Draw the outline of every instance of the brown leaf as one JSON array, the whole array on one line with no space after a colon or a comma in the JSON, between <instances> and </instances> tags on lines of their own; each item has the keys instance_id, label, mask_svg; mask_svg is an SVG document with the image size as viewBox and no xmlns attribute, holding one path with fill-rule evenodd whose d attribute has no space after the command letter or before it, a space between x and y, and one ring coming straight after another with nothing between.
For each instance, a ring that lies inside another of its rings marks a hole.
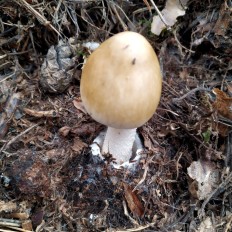
<instances>
[{"instance_id":1,"label":"brown leaf","mask_svg":"<svg viewBox=\"0 0 232 232\"><path fill-rule=\"evenodd\" d=\"M29 218L29 214L25 212L14 212L16 213L11 213L9 216L9 217L14 218L20 219L21 220L25 220Z\"/></svg>"},{"instance_id":2,"label":"brown leaf","mask_svg":"<svg viewBox=\"0 0 232 232\"><path fill-rule=\"evenodd\" d=\"M61 159L64 155L64 149L60 148L60 150L58 147L57 149L53 149L46 151L43 157L43 160L46 162L51 161L56 162Z\"/></svg>"},{"instance_id":3,"label":"brown leaf","mask_svg":"<svg viewBox=\"0 0 232 232\"><path fill-rule=\"evenodd\" d=\"M32 231L33 229L31 220L26 220L22 222L22 229L29 231Z\"/></svg>"},{"instance_id":4,"label":"brown leaf","mask_svg":"<svg viewBox=\"0 0 232 232\"><path fill-rule=\"evenodd\" d=\"M220 115L230 120L232 120L232 98L230 97L224 92L217 88L215 88L214 87L213 92L216 96L216 101L212 104L215 110L217 110L219 114Z\"/></svg>"},{"instance_id":5,"label":"brown leaf","mask_svg":"<svg viewBox=\"0 0 232 232\"><path fill-rule=\"evenodd\" d=\"M131 187L125 183L123 183L124 190L124 194L129 208L131 212L132 212L134 216L141 218L143 216L144 212L144 208L142 204L135 191L133 192Z\"/></svg>"},{"instance_id":6,"label":"brown leaf","mask_svg":"<svg viewBox=\"0 0 232 232\"><path fill-rule=\"evenodd\" d=\"M66 126L63 127L59 129L59 133L64 137L66 137L69 133L71 129L70 127Z\"/></svg>"},{"instance_id":7,"label":"brown leaf","mask_svg":"<svg viewBox=\"0 0 232 232\"><path fill-rule=\"evenodd\" d=\"M79 110L85 114L87 114L87 111L86 111L82 102L82 101L77 98L76 97L73 101L74 106Z\"/></svg>"},{"instance_id":8,"label":"brown leaf","mask_svg":"<svg viewBox=\"0 0 232 232\"><path fill-rule=\"evenodd\" d=\"M99 131L102 126L103 125L101 125L94 123L85 123L87 124L83 124L76 126L78 127L74 127L71 129L71 133L72 133L78 136L89 136L99 132Z\"/></svg>"},{"instance_id":9,"label":"brown leaf","mask_svg":"<svg viewBox=\"0 0 232 232\"><path fill-rule=\"evenodd\" d=\"M0 213L5 212L11 212L15 210L16 210L17 206L17 204L15 202L11 201L7 202L3 201L0 201Z\"/></svg>"},{"instance_id":10,"label":"brown leaf","mask_svg":"<svg viewBox=\"0 0 232 232\"><path fill-rule=\"evenodd\" d=\"M228 7L226 2L223 3L225 4L221 4L221 8L220 10L218 19L213 29L213 31L216 35L225 36L225 35L228 30L231 20L231 9Z\"/></svg>"},{"instance_id":11,"label":"brown leaf","mask_svg":"<svg viewBox=\"0 0 232 232\"><path fill-rule=\"evenodd\" d=\"M72 150L73 150L77 152L81 152L83 148L89 146L87 144L83 142L77 137L74 139L74 142L72 148L71 146Z\"/></svg>"}]
</instances>

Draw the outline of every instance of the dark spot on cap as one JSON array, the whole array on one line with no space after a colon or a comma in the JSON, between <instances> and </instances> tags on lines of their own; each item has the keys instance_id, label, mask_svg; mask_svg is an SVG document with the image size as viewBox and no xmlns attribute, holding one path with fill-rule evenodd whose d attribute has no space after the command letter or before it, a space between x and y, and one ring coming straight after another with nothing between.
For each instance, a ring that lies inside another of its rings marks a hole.
<instances>
[{"instance_id":1,"label":"dark spot on cap","mask_svg":"<svg viewBox=\"0 0 232 232\"><path fill-rule=\"evenodd\" d=\"M127 49L129 46L129 44L124 47L123 46L123 50Z\"/></svg>"},{"instance_id":2,"label":"dark spot on cap","mask_svg":"<svg viewBox=\"0 0 232 232\"><path fill-rule=\"evenodd\" d=\"M136 59L135 57L132 61L132 65L135 65L136 61Z\"/></svg>"}]
</instances>

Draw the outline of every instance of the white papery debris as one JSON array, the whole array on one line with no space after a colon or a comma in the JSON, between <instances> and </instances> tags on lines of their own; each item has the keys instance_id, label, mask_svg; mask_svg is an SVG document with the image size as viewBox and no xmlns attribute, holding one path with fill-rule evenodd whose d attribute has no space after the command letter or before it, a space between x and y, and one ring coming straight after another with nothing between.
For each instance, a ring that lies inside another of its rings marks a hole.
<instances>
[{"instance_id":1,"label":"white papery debris","mask_svg":"<svg viewBox=\"0 0 232 232\"><path fill-rule=\"evenodd\" d=\"M189 186L189 190L193 196L201 200L207 199L214 190L216 185L218 185L219 181L219 170L209 161L197 160L199 161L193 161L191 165L187 168L188 174L191 179L194 180Z\"/></svg>"},{"instance_id":2,"label":"white papery debris","mask_svg":"<svg viewBox=\"0 0 232 232\"><path fill-rule=\"evenodd\" d=\"M85 44L84 42L82 46L90 50L91 51L93 51L97 49L100 45L99 43L95 42L86 42Z\"/></svg>"},{"instance_id":3,"label":"white papery debris","mask_svg":"<svg viewBox=\"0 0 232 232\"><path fill-rule=\"evenodd\" d=\"M200 225L197 231L195 232L216 232L215 225L214 226L210 217L206 217L200 224Z\"/></svg>"},{"instance_id":4,"label":"white papery debris","mask_svg":"<svg viewBox=\"0 0 232 232\"><path fill-rule=\"evenodd\" d=\"M161 12L165 21L166 24L171 27L172 26L176 23L177 19L177 17L182 16L185 14L185 8L187 4L188 0L168 0L165 7ZM153 19L151 27L151 32L155 34L156 35L160 35L161 31L166 28L166 26L159 16L154 16Z\"/></svg>"}]
</instances>

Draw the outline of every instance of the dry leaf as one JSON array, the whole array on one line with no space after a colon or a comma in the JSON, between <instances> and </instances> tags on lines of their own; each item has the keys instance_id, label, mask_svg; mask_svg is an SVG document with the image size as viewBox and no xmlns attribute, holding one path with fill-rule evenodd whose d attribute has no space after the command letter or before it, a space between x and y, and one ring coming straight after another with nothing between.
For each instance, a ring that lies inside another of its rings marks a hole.
<instances>
[{"instance_id":1,"label":"dry leaf","mask_svg":"<svg viewBox=\"0 0 232 232\"><path fill-rule=\"evenodd\" d=\"M133 192L131 187L125 183L123 183L125 193L125 197L129 208L133 215L138 217L141 218L144 212L144 208L136 193L136 191Z\"/></svg>"},{"instance_id":2,"label":"dry leaf","mask_svg":"<svg viewBox=\"0 0 232 232\"><path fill-rule=\"evenodd\" d=\"M100 130L102 126L103 125L97 124L94 122L95 123L91 123L81 124L77 126L72 127L71 129L71 133L75 134L77 136L90 136L96 133L99 133Z\"/></svg>"},{"instance_id":3,"label":"dry leaf","mask_svg":"<svg viewBox=\"0 0 232 232\"><path fill-rule=\"evenodd\" d=\"M64 149L60 148L56 148L58 149L53 149L46 151L42 158L43 160L43 161L47 162L51 161L56 162L61 159L64 155L65 152Z\"/></svg>"},{"instance_id":4,"label":"dry leaf","mask_svg":"<svg viewBox=\"0 0 232 232\"><path fill-rule=\"evenodd\" d=\"M85 114L87 114L87 111L86 111L82 102L83 101L78 100L80 99L75 98L73 101L74 106L79 110Z\"/></svg>"},{"instance_id":5,"label":"dry leaf","mask_svg":"<svg viewBox=\"0 0 232 232\"><path fill-rule=\"evenodd\" d=\"M84 147L88 147L88 145L80 140L77 136L74 140L73 146L71 147L72 149L73 150L77 152L81 152Z\"/></svg>"},{"instance_id":6,"label":"dry leaf","mask_svg":"<svg viewBox=\"0 0 232 232\"><path fill-rule=\"evenodd\" d=\"M214 109L217 110L217 111L219 114L227 119L232 120L232 98L230 97L224 92L217 88L215 88L214 87L213 92L216 96L216 100L213 104Z\"/></svg>"},{"instance_id":7,"label":"dry leaf","mask_svg":"<svg viewBox=\"0 0 232 232\"><path fill-rule=\"evenodd\" d=\"M199 199L199 200L203 200L207 198L210 195L217 185L219 180L219 173L218 169L215 169L211 162L198 160L199 161L194 161L187 170L188 170L188 175L194 180L189 186L189 190L193 196Z\"/></svg>"},{"instance_id":8,"label":"dry leaf","mask_svg":"<svg viewBox=\"0 0 232 232\"><path fill-rule=\"evenodd\" d=\"M221 36L225 36L226 32L229 30L229 26L231 22L231 17L232 13L231 8L227 5L226 0L225 2L221 4L221 6L218 19L217 20L213 29L213 32L217 35Z\"/></svg>"},{"instance_id":9,"label":"dry leaf","mask_svg":"<svg viewBox=\"0 0 232 232\"><path fill-rule=\"evenodd\" d=\"M182 7L185 7L187 4L188 0L181 0L183 1L175 0L168 0L166 3L165 7L161 12L165 21L166 22L168 26L173 26L177 20L177 17L182 16L185 14L185 9ZM159 35L160 34L162 30L166 28L166 26L163 22L159 16L154 16L153 19L151 27L151 32L152 32L157 35Z\"/></svg>"},{"instance_id":10,"label":"dry leaf","mask_svg":"<svg viewBox=\"0 0 232 232\"><path fill-rule=\"evenodd\" d=\"M59 129L59 134L60 134L64 137L66 137L69 133L71 129L70 127L66 126L63 127Z\"/></svg>"},{"instance_id":11,"label":"dry leaf","mask_svg":"<svg viewBox=\"0 0 232 232\"><path fill-rule=\"evenodd\" d=\"M214 225L213 227L212 220L209 218L211 217L208 217L206 218L201 222L199 227L197 231L198 232L215 232L216 230Z\"/></svg>"},{"instance_id":12,"label":"dry leaf","mask_svg":"<svg viewBox=\"0 0 232 232\"><path fill-rule=\"evenodd\" d=\"M15 210L16 210L17 206L15 202L9 201L10 202L0 201L0 212L11 212Z\"/></svg>"},{"instance_id":13,"label":"dry leaf","mask_svg":"<svg viewBox=\"0 0 232 232\"><path fill-rule=\"evenodd\" d=\"M29 231L33 231L33 228L31 220L26 220L22 222L22 229Z\"/></svg>"},{"instance_id":14,"label":"dry leaf","mask_svg":"<svg viewBox=\"0 0 232 232\"><path fill-rule=\"evenodd\" d=\"M16 213L12 213L8 216L10 217L13 218L21 219L19 220L24 220L28 219L30 215L28 213L22 212L18 212Z\"/></svg>"}]
</instances>

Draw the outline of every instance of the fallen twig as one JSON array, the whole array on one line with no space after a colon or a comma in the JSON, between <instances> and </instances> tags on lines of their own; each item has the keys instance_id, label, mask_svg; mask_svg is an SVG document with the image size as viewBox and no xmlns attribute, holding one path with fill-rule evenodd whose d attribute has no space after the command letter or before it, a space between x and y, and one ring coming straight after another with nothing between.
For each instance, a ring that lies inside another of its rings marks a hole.
<instances>
[{"instance_id":1,"label":"fallen twig","mask_svg":"<svg viewBox=\"0 0 232 232\"><path fill-rule=\"evenodd\" d=\"M57 117L57 114L55 110L39 111L33 110L28 108L24 108L23 111L27 114L33 116L37 118L48 117L50 118Z\"/></svg>"},{"instance_id":2,"label":"fallen twig","mask_svg":"<svg viewBox=\"0 0 232 232\"><path fill-rule=\"evenodd\" d=\"M47 19L40 14L29 4L24 0L14 0L14 2L21 6L22 6L28 10L31 14L35 16L40 23L47 27L47 26L53 30L60 36L61 36L60 32L58 31L57 30Z\"/></svg>"},{"instance_id":3,"label":"fallen twig","mask_svg":"<svg viewBox=\"0 0 232 232\"><path fill-rule=\"evenodd\" d=\"M147 174L147 173L149 169L149 165L155 156L154 154L148 161L145 165L143 176L142 178L137 185L133 188L132 192L134 192L138 187L139 186L145 181Z\"/></svg>"},{"instance_id":4,"label":"fallen twig","mask_svg":"<svg viewBox=\"0 0 232 232\"><path fill-rule=\"evenodd\" d=\"M155 9L161 20L169 31L170 27L171 28L167 23L162 14L159 10L157 6L156 5L153 0L150 0Z\"/></svg>"},{"instance_id":5,"label":"fallen twig","mask_svg":"<svg viewBox=\"0 0 232 232\"><path fill-rule=\"evenodd\" d=\"M173 98L172 101L175 102L180 101L187 97L189 97L189 95L191 95L198 91L204 91L211 92L212 90L208 88L202 87L198 87L196 88L195 88L191 90L187 93L185 94L181 97L177 98Z\"/></svg>"},{"instance_id":6,"label":"fallen twig","mask_svg":"<svg viewBox=\"0 0 232 232\"><path fill-rule=\"evenodd\" d=\"M0 150L0 154L12 144L17 141L20 137L27 133L31 130L38 126L40 124L38 123L36 124L35 124L30 127L16 136L8 142L5 144L4 145ZM4 157L0 157L0 161L2 158Z\"/></svg>"},{"instance_id":7,"label":"fallen twig","mask_svg":"<svg viewBox=\"0 0 232 232\"><path fill-rule=\"evenodd\" d=\"M204 216L204 210L206 206L213 196L214 197L215 197L225 190L226 187L229 187L229 182L231 182L232 180L232 172L230 172L230 173L226 179L222 181L222 182L208 197L203 203L200 210L199 211L199 216L200 218Z\"/></svg>"}]
</instances>

